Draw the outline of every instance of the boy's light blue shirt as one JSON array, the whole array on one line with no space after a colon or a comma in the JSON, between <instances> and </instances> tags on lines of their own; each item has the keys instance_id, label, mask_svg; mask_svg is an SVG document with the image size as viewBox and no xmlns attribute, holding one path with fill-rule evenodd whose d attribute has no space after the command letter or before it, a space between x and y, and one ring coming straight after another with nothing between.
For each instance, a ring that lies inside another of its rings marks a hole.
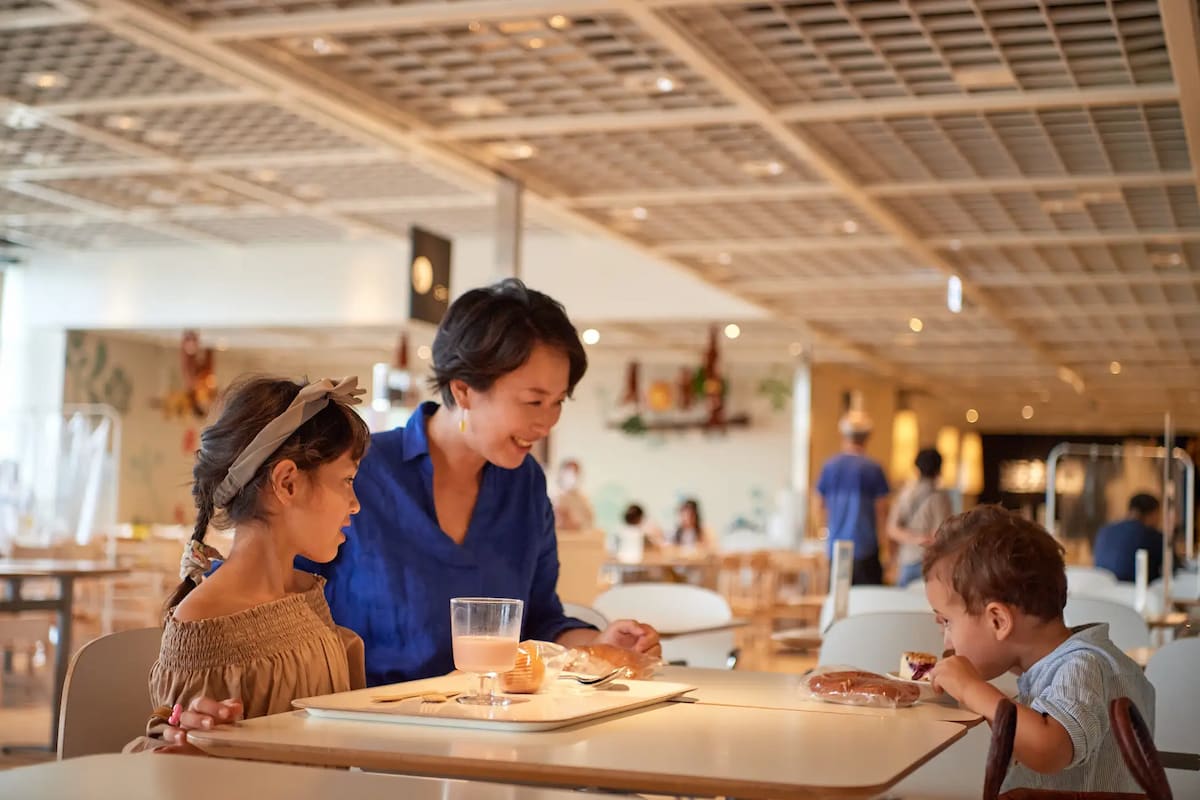
<instances>
[{"instance_id":1,"label":"boy's light blue shirt","mask_svg":"<svg viewBox=\"0 0 1200 800\"><path fill-rule=\"evenodd\" d=\"M1066 769L1051 775L1040 774L1016 762L1010 768L1003 789L1028 788L1076 791L1141 792L1122 758L1109 717L1109 705L1113 699L1124 696L1130 698L1153 731L1156 693L1140 667L1110 641L1107 623L1072 628L1072 636L1019 677L1017 702L1049 716L1061 724L1070 736L1074 749L1072 761Z\"/></svg>"}]
</instances>

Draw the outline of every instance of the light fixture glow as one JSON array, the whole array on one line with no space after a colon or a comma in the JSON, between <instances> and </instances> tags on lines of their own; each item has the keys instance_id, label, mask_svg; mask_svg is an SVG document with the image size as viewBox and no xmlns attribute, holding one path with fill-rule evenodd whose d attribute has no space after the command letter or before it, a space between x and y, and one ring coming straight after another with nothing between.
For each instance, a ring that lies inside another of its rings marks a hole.
<instances>
[{"instance_id":1,"label":"light fixture glow","mask_svg":"<svg viewBox=\"0 0 1200 800\"><path fill-rule=\"evenodd\" d=\"M582 339L585 344L594 345L600 341L600 332L596 329L590 328L583 331L582 335Z\"/></svg>"},{"instance_id":2,"label":"light fixture glow","mask_svg":"<svg viewBox=\"0 0 1200 800\"><path fill-rule=\"evenodd\" d=\"M741 334L740 326L734 323L729 323L724 330L724 334L729 340L737 339Z\"/></svg>"}]
</instances>

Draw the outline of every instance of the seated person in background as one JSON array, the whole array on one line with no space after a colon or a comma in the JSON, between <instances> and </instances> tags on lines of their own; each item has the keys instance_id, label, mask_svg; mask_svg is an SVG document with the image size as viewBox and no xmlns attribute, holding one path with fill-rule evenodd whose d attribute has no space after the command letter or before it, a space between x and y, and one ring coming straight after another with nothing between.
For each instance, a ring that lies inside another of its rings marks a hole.
<instances>
[{"instance_id":1,"label":"seated person in background","mask_svg":"<svg viewBox=\"0 0 1200 800\"><path fill-rule=\"evenodd\" d=\"M1155 706L1155 691L1137 664L1110 641L1107 623L1068 628L1062 619L1067 593L1063 548L1039 525L996 506L983 506L947 519L928 548L923 563L927 597L945 631L945 645L956 653L936 664L931 673L932 686L953 696L961 705L993 722L1002 692L987 682L1009 671L1018 675L1017 722L1012 764L1002 789L1029 788L1087 792L1139 792L1139 787L1125 765L1109 721L1109 703L1119 696L1129 697L1153 730Z\"/></svg>"},{"instance_id":2,"label":"seated person in background","mask_svg":"<svg viewBox=\"0 0 1200 800\"><path fill-rule=\"evenodd\" d=\"M907 485L901 492L895 504L891 506L886 527L888 536L899 544L899 571L896 583L902 587L921 578L924 549L931 541L939 525L953 512L948 494L937 487L943 460L935 448L920 450L914 462L919 474L916 481Z\"/></svg>"},{"instance_id":3,"label":"seated person in background","mask_svg":"<svg viewBox=\"0 0 1200 800\"><path fill-rule=\"evenodd\" d=\"M617 536L616 554L619 559L626 561L639 561L646 550L661 549L663 542L663 533L646 515L643 508L637 504L630 504L624 512L624 523Z\"/></svg>"},{"instance_id":4,"label":"seated person in background","mask_svg":"<svg viewBox=\"0 0 1200 800\"><path fill-rule=\"evenodd\" d=\"M291 568L296 554L320 563L331 561L346 538L342 531L359 508L353 481L370 437L364 421L348 407L359 402L356 378L300 384L289 380L256 377L227 389L219 418L202 432L193 470L197 520L181 561L182 582L168 602L160 654L149 675L150 700L157 708L145 736L125 749L199 752L187 742L187 731L290 710L293 699L350 690L365 686L363 642L356 634L334 625L325 597L323 578ZM210 524L235 530L232 549L226 559L203 541ZM212 573L212 559L222 558L222 566Z\"/></svg>"},{"instance_id":5,"label":"seated person in background","mask_svg":"<svg viewBox=\"0 0 1200 800\"><path fill-rule=\"evenodd\" d=\"M581 471L579 463L574 460L565 460L560 466L557 479L558 492L553 501L556 529L560 531L588 531L594 529L594 513L590 502L580 487Z\"/></svg>"},{"instance_id":6,"label":"seated person in background","mask_svg":"<svg viewBox=\"0 0 1200 800\"><path fill-rule=\"evenodd\" d=\"M698 501L692 497L683 501L678 510L678 519L677 526L673 533L668 539L667 544L687 550L702 551L710 550L713 543L711 535L703 526Z\"/></svg>"},{"instance_id":7,"label":"seated person in background","mask_svg":"<svg viewBox=\"0 0 1200 800\"><path fill-rule=\"evenodd\" d=\"M1095 566L1112 572L1119 581L1132 582L1136 580L1136 552L1141 548L1149 551L1149 582L1161 577L1162 569L1164 536L1160 530L1161 516L1159 501L1151 494L1139 493L1130 498L1127 518L1103 526L1097 534L1093 548Z\"/></svg>"}]
</instances>

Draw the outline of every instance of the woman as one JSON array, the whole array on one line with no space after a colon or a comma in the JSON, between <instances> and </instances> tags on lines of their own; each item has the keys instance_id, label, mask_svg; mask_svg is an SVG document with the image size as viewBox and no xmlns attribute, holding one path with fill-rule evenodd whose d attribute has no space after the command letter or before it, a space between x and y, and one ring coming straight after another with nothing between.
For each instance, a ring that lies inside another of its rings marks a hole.
<instances>
[{"instance_id":1,"label":"woman","mask_svg":"<svg viewBox=\"0 0 1200 800\"><path fill-rule=\"evenodd\" d=\"M689 497L680 504L678 511L678 523L669 543L684 549L698 550L704 550L709 548L711 537L703 525L698 501Z\"/></svg>"},{"instance_id":2,"label":"woman","mask_svg":"<svg viewBox=\"0 0 1200 800\"><path fill-rule=\"evenodd\" d=\"M897 584L902 587L921 578L924 550L943 521L953 513L950 500L946 492L936 488L942 465L942 458L935 448L920 450L915 459L918 476L917 480L905 487L891 511L887 523L887 535L899 544L899 569Z\"/></svg>"},{"instance_id":3,"label":"woman","mask_svg":"<svg viewBox=\"0 0 1200 800\"><path fill-rule=\"evenodd\" d=\"M543 471L529 452L558 422L563 405L587 370L586 354L561 304L511 278L489 288L468 291L450 306L434 338L432 387L440 393L442 404L427 402L418 407L405 427L374 435L355 482L361 507L335 560L325 565L304 565L327 579L326 595L336 622L357 632L365 642L368 686L445 674L454 668L451 646L449 599L460 595L519 598L525 602L522 636L573 646L601 642L640 651L656 651L659 637L653 629L630 620L616 621L602 632L564 614L556 590L559 569L553 513Z\"/></svg>"}]
</instances>

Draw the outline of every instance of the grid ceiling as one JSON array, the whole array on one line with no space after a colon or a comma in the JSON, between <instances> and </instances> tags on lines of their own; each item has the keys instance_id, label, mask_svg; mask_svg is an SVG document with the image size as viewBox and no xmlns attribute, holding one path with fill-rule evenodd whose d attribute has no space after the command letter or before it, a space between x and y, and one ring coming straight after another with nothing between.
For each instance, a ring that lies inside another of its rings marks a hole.
<instances>
[{"instance_id":1,"label":"grid ceiling","mask_svg":"<svg viewBox=\"0 0 1200 800\"><path fill-rule=\"evenodd\" d=\"M1200 76L1186 60L1173 65L1168 41L1187 25L1153 0L863 0L665 0L568 3L408 0L149 0L108 0L109 14L86 18L90 3L0 2L0 235L49 247L94 248L172 244L343 241L365 235L401 238L413 222L454 235L487 234L495 225L489 169L516 178L543 199L528 206L527 231L606 229L771 312L771 320L746 324L730 352L751 359L809 344L820 360L855 363L979 402L985 420L1027 397L1046 415L1154 429L1168 407L1199 429L1200 339L1200 206L1192 154L1200 152ZM630 323L605 334L601 348L702 347L707 325ZM945 279L960 274L968 291L963 314L947 311ZM1089 389L1081 396L1057 378L1062 366L1081 376Z\"/></svg>"}]
</instances>

